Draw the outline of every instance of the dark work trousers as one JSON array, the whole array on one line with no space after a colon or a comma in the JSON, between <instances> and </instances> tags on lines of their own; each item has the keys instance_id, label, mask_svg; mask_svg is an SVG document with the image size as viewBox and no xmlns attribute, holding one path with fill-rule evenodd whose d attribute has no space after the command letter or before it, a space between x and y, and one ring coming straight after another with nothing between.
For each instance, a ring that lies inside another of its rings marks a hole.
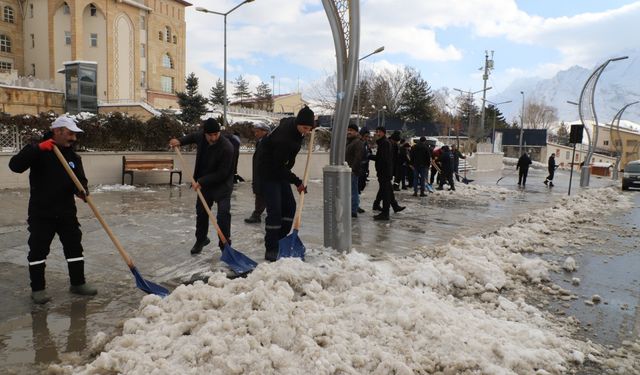
<instances>
[{"instance_id":1,"label":"dark work trousers","mask_svg":"<svg viewBox=\"0 0 640 375\"><path fill-rule=\"evenodd\" d=\"M373 205L373 207L377 207L381 205L380 204L384 199L384 193L388 193L382 189L382 185L380 181L381 180L378 180L379 186ZM389 183L391 187L389 202L390 206L394 208L395 211L396 209L400 207L396 199L395 198L395 194L393 191L392 181L390 180L389 179Z\"/></svg>"},{"instance_id":2,"label":"dark work trousers","mask_svg":"<svg viewBox=\"0 0 640 375\"><path fill-rule=\"evenodd\" d=\"M555 169L551 170L549 170L549 174L546 178L546 180L551 181L552 181L554 177Z\"/></svg>"},{"instance_id":3,"label":"dark work trousers","mask_svg":"<svg viewBox=\"0 0 640 375\"><path fill-rule=\"evenodd\" d=\"M254 212L250 216L259 218L265 210L266 209L266 205L265 200L262 193L256 193L255 196Z\"/></svg>"},{"instance_id":4,"label":"dark work trousers","mask_svg":"<svg viewBox=\"0 0 640 375\"><path fill-rule=\"evenodd\" d=\"M230 243L230 229L231 225L230 202L230 196L216 201L217 207L216 219L219 227L226 238ZM196 241L201 242L206 240L209 229L209 218L205 209L202 205L199 198L196 202ZM213 199L210 194L203 190L201 190L209 207L213 206ZM222 242L219 240L218 244L221 250L223 247Z\"/></svg>"},{"instance_id":5,"label":"dark work trousers","mask_svg":"<svg viewBox=\"0 0 640 375\"><path fill-rule=\"evenodd\" d=\"M414 171L413 172L413 182L414 192L417 192L419 189L421 193L424 193L425 189L425 184L427 169L426 167L415 167Z\"/></svg>"},{"instance_id":6,"label":"dark work trousers","mask_svg":"<svg viewBox=\"0 0 640 375\"><path fill-rule=\"evenodd\" d=\"M431 166L430 171L430 177L429 182L432 186L433 184L437 174L438 180L437 182L439 183L441 176L441 174L437 172L439 171L433 166Z\"/></svg>"},{"instance_id":7,"label":"dark work trousers","mask_svg":"<svg viewBox=\"0 0 640 375\"><path fill-rule=\"evenodd\" d=\"M439 175L439 188L442 189L445 183L449 184L451 190L455 190L454 180L453 176L453 172L448 172L448 171L442 173L442 177L440 177L440 173L438 173Z\"/></svg>"},{"instance_id":8,"label":"dark work trousers","mask_svg":"<svg viewBox=\"0 0 640 375\"><path fill-rule=\"evenodd\" d=\"M378 195L382 203L382 213L388 215L390 211L390 206L394 206L394 209L398 207L398 203L395 200L393 190L392 183L390 179L386 179L382 180L378 179L379 186Z\"/></svg>"},{"instance_id":9,"label":"dark work trousers","mask_svg":"<svg viewBox=\"0 0 640 375\"><path fill-rule=\"evenodd\" d=\"M519 171L518 185L523 185L523 187L526 183L528 172L528 167L527 169L523 168L520 168Z\"/></svg>"},{"instance_id":10,"label":"dark work trousers","mask_svg":"<svg viewBox=\"0 0 640 375\"><path fill-rule=\"evenodd\" d=\"M31 284L32 291L39 291L45 289L45 261L50 251L50 244L57 233L63 246L63 251L68 264L69 275L71 285L81 285L85 283L84 272L84 267L83 248L81 244L82 234L78 220L74 215L67 217L44 218L30 217L28 220L28 230L30 234L28 241L29 249L28 259Z\"/></svg>"},{"instance_id":11,"label":"dark work trousers","mask_svg":"<svg viewBox=\"0 0 640 375\"><path fill-rule=\"evenodd\" d=\"M292 192L291 185L288 181L264 181L262 185L262 191L265 199L267 215L265 221L265 259L273 261L277 258L279 246L279 240L287 236L291 229L296 209L296 202Z\"/></svg>"}]
</instances>

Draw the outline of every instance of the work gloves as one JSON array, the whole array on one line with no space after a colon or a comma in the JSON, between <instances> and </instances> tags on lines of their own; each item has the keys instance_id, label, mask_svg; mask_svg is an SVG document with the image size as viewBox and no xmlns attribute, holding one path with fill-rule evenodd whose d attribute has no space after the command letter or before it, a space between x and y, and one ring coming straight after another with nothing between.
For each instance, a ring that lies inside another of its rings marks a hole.
<instances>
[{"instance_id":1,"label":"work gloves","mask_svg":"<svg viewBox=\"0 0 640 375\"><path fill-rule=\"evenodd\" d=\"M48 139L38 144L38 148L42 151L53 151L53 146L54 148L55 143L53 139Z\"/></svg>"},{"instance_id":2,"label":"work gloves","mask_svg":"<svg viewBox=\"0 0 640 375\"><path fill-rule=\"evenodd\" d=\"M297 185L296 185L298 193L300 194L304 191L305 195L306 194L308 193L307 188L304 184L300 183Z\"/></svg>"},{"instance_id":3,"label":"work gloves","mask_svg":"<svg viewBox=\"0 0 640 375\"><path fill-rule=\"evenodd\" d=\"M80 199L84 201L86 204L87 200L87 197L85 197L89 194L84 192L85 191L81 191L77 193L76 192L76 196Z\"/></svg>"}]
</instances>

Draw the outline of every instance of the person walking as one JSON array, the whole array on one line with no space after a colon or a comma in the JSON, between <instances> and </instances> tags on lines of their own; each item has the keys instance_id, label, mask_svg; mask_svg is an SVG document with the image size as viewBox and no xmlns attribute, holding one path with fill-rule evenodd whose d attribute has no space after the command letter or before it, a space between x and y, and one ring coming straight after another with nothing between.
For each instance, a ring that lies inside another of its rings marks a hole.
<instances>
[{"instance_id":1,"label":"person walking","mask_svg":"<svg viewBox=\"0 0 640 375\"><path fill-rule=\"evenodd\" d=\"M265 199L267 214L265 221L265 260L273 261L277 259L279 247L278 243L280 239L286 237L291 229L296 208L296 202L290 187L290 183L296 186L298 193L306 192L306 186L303 185L303 181L292 172L296 157L300 150L304 136L312 131L315 124L315 116L313 111L305 105L298 113L296 118L286 118L281 121L279 126L263 139L261 147L261 153L258 163L259 176L263 195Z\"/></svg>"},{"instance_id":2,"label":"person walking","mask_svg":"<svg viewBox=\"0 0 640 375\"><path fill-rule=\"evenodd\" d=\"M375 160L375 165L379 187L376 199L374 202L374 210L378 210L382 212L374 216L374 220L389 220L389 212L391 206L395 212L400 212L407 207L400 206L395 199L392 183L394 168L394 161L392 153L392 144L386 136L386 129L381 126L376 129L376 135L377 153L371 157ZM382 207L379 207L380 201L382 202Z\"/></svg>"},{"instance_id":3,"label":"person walking","mask_svg":"<svg viewBox=\"0 0 640 375\"><path fill-rule=\"evenodd\" d=\"M455 191L455 187L453 177L454 159L448 145L444 145L441 149L442 151L440 157L442 176L439 180L439 185L437 190L443 190L443 184L446 183L450 186L449 191Z\"/></svg>"},{"instance_id":4,"label":"person walking","mask_svg":"<svg viewBox=\"0 0 640 375\"><path fill-rule=\"evenodd\" d=\"M555 153L552 153L549 158L548 161L548 173L549 173L544 182L544 184L548 186L549 187L553 187L554 185L552 181L553 181L555 171L557 167L556 168L555 157Z\"/></svg>"},{"instance_id":5,"label":"person walking","mask_svg":"<svg viewBox=\"0 0 640 375\"><path fill-rule=\"evenodd\" d=\"M363 146L363 156L361 162L360 172L358 184L358 191L360 195L367 185L369 174L369 162L371 158L372 152L369 143L370 134L368 129L363 127L359 132L360 136ZM358 207L357 212L359 213L363 213L366 211L360 207Z\"/></svg>"},{"instance_id":6,"label":"person walking","mask_svg":"<svg viewBox=\"0 0 640 375\"><path fill-rule=\"evenodd\" d=\"M361 171L361 160L363 159L364 149L362 142L359 137L358 130L358 126L354 124L349 124L347 132L347 142L346 147L345 160L351 169L351 214L352 218L358 218L359 198L358 182Z\"/></svg>"},{"instance_id":7,"label":"person walking","mask_svg":"<svg viewBox=\"0 0 640 375\"><path fill-rule=\"evenodd\" d=\"M423 135L419 140L411 149L410 154L410 159L414 170L413 173L413 185L414 191L413 196L418 196L418 187L420 191L420 196L425 196L425 185L427 177L427 169L430 164L431 157L429 147L426 142L426 138Z\"/></svg>"},{"instance_id":8,"label":"person walking","mask_svg":"<svg viewBox=\"0 0 640 375\"><path fill-rule=\"evenodd\" d=\"M264 198L262 194L258 167L258 163L260 156L261 143L265 136L267 136L270 130L268 125L261 123L254 123L253 132L256 139L256 142L252 159L252 190L255 196L254 210L249 218L243 219L247 223L261 223L261 216L266 207Z\"/></svg>"},{"instance_id":9,"label":"person walking","mask_svg":"<svg viewBox=\"0 0 640 375\"><path fill-rule=\"evenodd\" d=\"M221 135L221 129L219 123L212 117L203 122L201 131L189 134L178 139L172 138L169 143L170 147L178 147L191 144L196 144L197 148L194 173L195 184L191 186L194 191L200 190L209 208L216 202L217 210L216 219L219 227L230 244L231 242L231 215L230 210L233 187L234 169L234 147L227 137ZM201 201L196 199L196 241L190 251L191 254L199 254L210 241L207 234L209 230L209 217ZM220 239L218 243L221 250L225 247Z\"/></svg>"},{"instance_id":10,"label":"person walking","mask_svg":"<svg viewBox=\"0 0 640 375\"><path fill-rule=\"evenodd\" d=\"M53 238L57 234L62 244L70 279L70 293L82 295L97 295L97 289L85 281L82 235L77 217L77 211L74 196L86 201L83 191L79 191L53 151L53 146L57 146L88 195L88 183L80 156L74 152L73 147L77 140L77 134L83 132L72 118L67 116L59 116L51 125L50 129L39 144L27 145L17 154L10 159L9 168L16 173L22 173L29 169L30 196L28 210L29 252L27 256L31 289L31 298L34 303L41 304L48 302L50 298L46 293L45 264Z\"/></svg>"},{"instance_id":11,"label":"person walking","mask_svg":"<svg viewBox=\"0 0 640 375\"><path fill-rule=\"evenodd\" d=\"M528 173L529 167L532 163L532 161L527 153L528 152L524 152L517 162L516 171L517 169L519 174L518 181L518 186L525 187Z\"/></svg>"},{"instance_id":12,"label":"person walking","mask_svg":"<svg viewBox=\"0 0 640 375\"><path fill-rule=\"evenodd\" d=\"M451 152L453 156L454 161L453 164L453 172L457 181L460 182L459 169L459 160L462 159L466 159L466 155L465 157L458 149L456 145L452 145L451 148Z\"/></svg>"}]
</instances>

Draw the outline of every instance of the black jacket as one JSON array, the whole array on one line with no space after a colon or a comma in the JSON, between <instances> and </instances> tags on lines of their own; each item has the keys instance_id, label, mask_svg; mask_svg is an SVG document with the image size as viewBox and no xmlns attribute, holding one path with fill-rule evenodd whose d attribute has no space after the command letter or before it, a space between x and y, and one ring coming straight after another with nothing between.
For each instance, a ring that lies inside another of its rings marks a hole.
<instances>
[{"instance_id":1,"label":"black jacket","mask_svg":"<svg viewBox=\"0 0 640 375\"><path fill-rule=\"evenodd\" d=\"M303 182L290 170L294 167L296 157L301 148L303 137L297 129L295 122L295 118L287 118L282 120L279 126L263 139L258 164L259 175L262 181L287 181L297 186Z\"/></svg>"},{"instance_id":2,"label":"black jacket","mask_svg":"<svg viewBox=\"0 0 640 375\"><path fill-rule=\"evenodd\" d=\"M551 157L551 155L548 160L548 172L551 173L555 171L556 167L555 161L555 157Z\"/></svg>"},{"instance_id":3,"label":"black jacket","mask_svg":"<svg viewBox=\"0 0 640 375\"><path fill-rule=\"evenodd\" d=\"M25 146L20 152L12 157L9 163L9 167L13 172L20 173L30 169L29 179L30 183L30 196L28 212L29 217L40 217L47 218L75 216L77 212L74 196L78 191L75 185L56 156L54 152L40 150L37 144ZM87 183L80 156L74 152L72 148L59 147L61 152L87 192Z\"/></svg>"},{"instance_id":4,"label":"black jacket","mask_svg":"<svg viewBox=\"0 0 640 375\"><path fill-rule=\"evenodd\" d=\"M361 174L362 164L361 162L364 156L364 150L363 142L356 136L352 138L347 138L347 143L346 147L345 160L351 169L353 175L358 176Z\"/></svg>"},{"instance_id":5,"label":"black jacket","mask_svg":"<svg viewBox=\"0 0 640 375\"><path fill-rule=\"evenodd\" d=\"M517 163L516 170L521 169L519 170L526 171L527 171L532 162L530 158L527 154L523 154L519 159Z\"/></svg>"},{"instance_id":6,"label":"black jacket","mask_svg":"<svg viewBox=\"0 0 640 375\"><path fill-rule=\"evenodd\" d=\"M377 145L377 150L376 155L372 155L372 157L375 161L375 166L378 180L385 181L391 180L393 176L394 166L394 161L392 153L392 145L390 141L385 137L381 137L376 141Z\"/></svg>"},{"instance_id":7,"label":"black jacket","mask_svg":"<svg viewBox=\"0 0 640 375\"><path fill-rule=\"evenodd\" d=\"M454 157L450 150L446 149L448 150L443 149L440 160L441 160L441 165L442 171L445 175L448 174L452 174L454 171Z\"/></svg>"},{"instance_id":8,"label":"black jacket","mask_svg":"<svg viewBox=\"0 0 640 375\"><path fill-rule=\"evenodd\" d=\"M262 148L262 141L264 140L264 136L261 140L257 140L252 158L252 190L254 194L259 194L261 191L260 177L259 170L259 161L261 156Z\"/></svg>"},{"instance_id":9,"label":"black jacket","mask_svg":"<svg viewBox=\"0 0 640 375\"><path fill-rule=\"evenodd\" d=\"M431 156L429 147L426 142L419 142L414 145L411 149L410 153L411 163L415 168L419 168L428 167L430 164Z\"/></svg>"},{"instance_id":10,"label":"black jacket","mask_svg":"<svg viewBox=\"0 0 640 375\"><path fill-rule=\"evenodd\" d=\"M226 137L221 135L216 143L209 145L203 132L199 131L185 136L179 139L181 145L196 144L197 148L196 159L194 171L194 178L201 186L203 194L207 194L212 197L214 201L230 197L233 189L234 161L234 148L230 141Z\"/></svg>"}]
</instances>

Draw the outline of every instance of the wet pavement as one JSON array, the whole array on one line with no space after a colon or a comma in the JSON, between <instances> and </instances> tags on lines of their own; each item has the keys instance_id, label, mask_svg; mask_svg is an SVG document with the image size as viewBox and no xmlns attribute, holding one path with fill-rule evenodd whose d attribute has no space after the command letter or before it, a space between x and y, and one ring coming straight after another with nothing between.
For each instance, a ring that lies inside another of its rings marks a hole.
<instances>
[{"instance_id":1,"label":"wet pavement","mask_svg":"<svg viewBox=\"0 0 640 375\"><path fill-rule=\"evenodd\" d=\"M99 331L110 337L119 333L123 322L132 315L144 293L136 288L134 279L102 228L86 205L79 204L79 217L82 225L87 279L98 287L100 293L91 299L68 294L68 276L59 241L55 238L47 262L47 289L53 301L44 306L34 306L29 299L28 273L26 265L27 245L26 217L28 190L1 190L0 195L0 291L3 296L0 306L0 369L2 373L31 374L41 373L49 363L60 361L82 363L91 355L91 341ZM556 185L552 190L543 185L545 170L530 170L528 185L524 191L517 188L515 174L509 169L502 171L468 174L475 180L471 185L458 187L458 191L434 194L424 198L413 197L408 189L395 193L399 203L408 208L387 222L373 222L371 207L377 186L373 180L363 193L361 205L367 212L354 219L352 224L353 248L377 257L397 256L431 247L445 246L454 237L487 233L512 222L520 214L552 205L567 194L569 175L563 171L556 174ZM578 334L600 343L616 346L626 339L637 337L640 329L639 289L640 271L640 255L637 251L637 234L640 227L640 192L624 192L634 197L634 209L623 214L611 213L605 226L577 228L576 236L586 236L592 240L570 245L555 254L544 254L545 258L561 264L568 253L573 255L579 263L578 271L570 274L560 271L551 274L553 281L579 295L578 299L569 302L555 301L548 306L552 312L576 316L583 324L583 330ZM190 256L189 250L194 241L195 205L196 195L185 186L153 185L134 189L109 191L108 187L92 187L94 202L145 278L172 288L196 275L222 269L217 246L209 245L200 256ZM232 199L232 246L258 261L262 261L264 250L260 245L263 235L263 225L250 225L243 222L254 206L249 183L240 183L235 190ZM300 236L307 247L323 246L322 189L320 181L311 181L306 199ZM592 177L591 187L610 186L611 180ZM592 305L584 303L596 293L602 297L603 303ZM577 194L579 178L573 177L573 191ZM578 286L570 284L575 276L582 280Z\"/></svg>"}]
</instances>

